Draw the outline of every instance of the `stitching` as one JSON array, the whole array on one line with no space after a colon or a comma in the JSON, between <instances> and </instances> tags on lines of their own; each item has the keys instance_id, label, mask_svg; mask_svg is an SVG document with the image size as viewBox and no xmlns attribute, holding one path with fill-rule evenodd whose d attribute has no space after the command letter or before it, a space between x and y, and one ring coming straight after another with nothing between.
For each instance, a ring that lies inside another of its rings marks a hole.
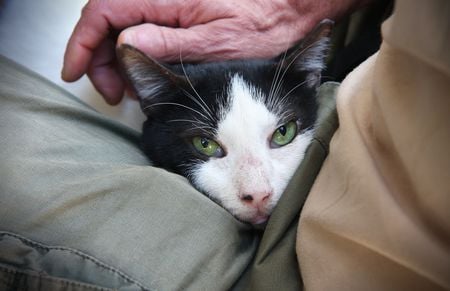
<instances>
[{"instance_id":1,"label":"stitching","mask_svg":"<svg viewBox=\"0 0 450 291\"><path fill-rule=\"evenodd\" d=\"M320 138L318 137L314 137L313 140L317 141L320 146L321 146L324 151L327 156L329 152L329 147L327 143Z\"/></svg>"},{"instance_id":2,"label":"stitching","mask_svg":"<svg viewBox=\"0 0 450 291\"><path fill-rule=\"evenodd\" d=\"M72 280L54 277L39 273L35 274L31 272L24 271L18 270L14 268L4 267L6 266L0 266L0 271L4 271L5 273L14 274L25 275L29 277L39 278L42 279L50 281L59 283L63 283L65 285L70 285L80 287L82 287L94 290L107 291L114 290L116 289L107 288L99 286L95 286L91 284L84 283L78 282Z\"/></svg>"},{"instance_id":3,"label":"stitching","mask_svg":"<svg viewBox=\"0 0 450 291\"><path fill-rule=\"evenodd\" d=\"M128 282L135 284L144 290L149 290L148 288L144 287L144 285L129 276L121 271L117 269L102 262L94 257L72 248L65 247L47 246L10 232L0 231L0 236L9 236L18 239L23 242L23 243L32 247L38 248L49 251L50 250L65 251L81 257L82 258L90 261L99 267L111 272L119 276Z\"/></svg>"}]
</instances>

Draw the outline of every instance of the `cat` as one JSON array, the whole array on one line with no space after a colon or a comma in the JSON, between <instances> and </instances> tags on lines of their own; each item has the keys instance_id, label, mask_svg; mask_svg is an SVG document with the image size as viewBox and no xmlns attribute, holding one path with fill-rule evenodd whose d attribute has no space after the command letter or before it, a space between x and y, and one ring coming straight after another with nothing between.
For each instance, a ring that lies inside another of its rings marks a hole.
<instances>
[{"instance_id":1,"label":"cat","mask_svg":"<svg viewBox=\"0 0 450 291\"><path fill-rule=\"evenodd\" d=\"M321 75L329 45L329 36L332 25L331 20L324 20L306 37L282 55L272 59L254 59L192 64L162 64L129 45L121 45L116 52L124 73L140 102L142 110L148 118L143 125L142 142L144 151L154 165L185 176L195 187L227 210L241 221L255 225L265 224L302 158L313 137L318 105L315 95L321 80Z\"/></svg>"}]
</instances>

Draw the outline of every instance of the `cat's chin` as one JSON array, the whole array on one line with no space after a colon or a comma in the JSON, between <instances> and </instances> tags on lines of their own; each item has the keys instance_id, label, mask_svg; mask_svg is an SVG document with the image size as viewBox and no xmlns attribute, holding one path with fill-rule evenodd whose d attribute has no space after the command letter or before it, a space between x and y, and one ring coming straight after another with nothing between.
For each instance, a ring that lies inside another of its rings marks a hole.
<instances>
[{"instance_id":1,"label":"cat's chin","mask_svg":"<svg viewBox=\"0 0 450 291\"><path fill-rule=\"evenodd\" d=\"M265 228L266 225L270 217L270 215L259 214L247 220L246 222L251 224L252 225L256 228Z\"/></svg>"},{"instance_id":2,"label":"cat's chin","mask_svg":"<svg viewBox=\"0 0 450 291\"><path fill-rule=\"evenodd\" d=\"M257 213L259 214L252 215L248 215L244 217L237 215L233 215L235 218L241 222L252 225L255 228L260 229L264 229L267 224L267 223L270 218L270 212L269 214Z\"/></svg>"},{"instance_id":3,"label":"cat's chin","mask_svg":"<svg viewBox=\"0 0 450 291\"><path fill-rule=\"evenodd\" d=\"M265 221L258 224L252 224L252 227L257 230L264 230L266 228L268 220Z\"/></svg>"},{"instance_id":4,"label":"cat's chin","mask_svg":"<svg viewBox=\"0 0 450 291\"><path fill-rule=\"evenodd\" d=\"M256 217L251 220L251 224L256 225L265 224L268 220L271 217L269 216L261 215Z\"/></svg>"}]
</instances>

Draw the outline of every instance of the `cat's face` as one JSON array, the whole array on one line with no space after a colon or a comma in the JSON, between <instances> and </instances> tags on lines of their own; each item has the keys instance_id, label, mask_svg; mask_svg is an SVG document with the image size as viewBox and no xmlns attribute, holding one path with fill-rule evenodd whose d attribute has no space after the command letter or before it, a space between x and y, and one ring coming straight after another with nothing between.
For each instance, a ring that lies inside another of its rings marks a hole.
<instances>
[{"instance_id":1,"label":"cat's face","mask_svg":"<svg viewBox=\"0 0 450 291\"><path fill-rule=\"evenodd\" d=\"M143 149L154 164L185 176L197 188L241 220L254 224L264 223L268 218L301 160L312 138L317 108L315 93L319 82L330 24L326 22L310 36L289 53L277 59L236 61L216 63L163 66L129 46L119 48L119 56L126 73L140 100L142 109L148 118L143 127Z\"/></svg>"}]
</instances>

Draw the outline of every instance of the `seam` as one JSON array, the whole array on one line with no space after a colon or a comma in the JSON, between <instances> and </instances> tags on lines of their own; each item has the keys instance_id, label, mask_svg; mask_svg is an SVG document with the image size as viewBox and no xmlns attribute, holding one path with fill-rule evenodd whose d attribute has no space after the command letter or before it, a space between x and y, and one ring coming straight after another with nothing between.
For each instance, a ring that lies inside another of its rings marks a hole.
<instances>
[{"instance_id":1,"label":"seam","mask_svg":"<svg viewBox=\"0 0 450 291\"><path fill-rule=\"evenodd\" d=\"M117 269L102 262L96 258L90 255L84 253L78 250L66 247L47 246L38 242L29 239L17 234L5 231L0 231L0 236L7 236L12 237L18 239L23 243L27 245L35 248L39 248L47 251L52 250L63 251L71 253L89 261L90 261L99 267L111 272L117 275L127 281L127 282L135 284L144 290L149 290L148 288L144 287L144 285L139 282L123 272Z\"/></svg>"},{"instance_id":2,"label":"seam","mask_svg":"<svg viewBox=\"0 0 450 291\"><path fill-rule=\"evenodd\" d=\"M14 274L25 275L29 277L44 279L50 281L59 283L63 283L64 285L68 285L86 288L93 290L105 291L116 290L114 289L98 286L96 286L92 284L83 283L68 279L65 279L52 276L49 276L45 274L39 273L33 274L35 273L19 270L15 268L3 266L0 265L0 271L4 271L5 273Z\"/></svg>"},{"instance_id":3,"label":"seam","mask_svg":"<svg viewBox=\"0 0 450 291\"><path fill-rule=\"evenodd\" d=\"M321 147L324 151L327 156L329 152L329 148L327 143L320 138L318 137L314 137L313 140L315 140Z\"/></svg>"}]
</instances>

